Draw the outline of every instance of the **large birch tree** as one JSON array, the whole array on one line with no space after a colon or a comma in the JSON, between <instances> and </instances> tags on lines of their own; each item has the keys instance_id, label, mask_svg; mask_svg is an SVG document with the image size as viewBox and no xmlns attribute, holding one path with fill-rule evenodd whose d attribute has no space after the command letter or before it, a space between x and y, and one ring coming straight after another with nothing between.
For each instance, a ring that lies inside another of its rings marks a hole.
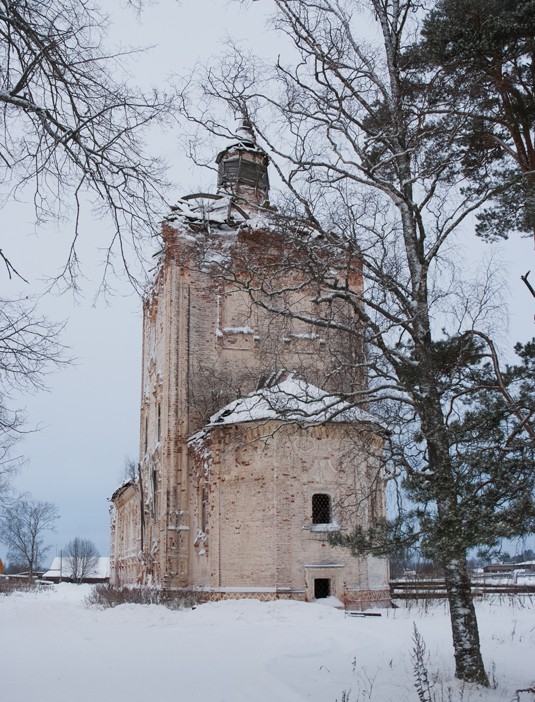
<instances>
[{"instance_id":1,"label":"large birch tree","mask_svg":"<svg viewBox=\"0 0 535 702\"><path fill-rule=\"evenodd\" d=\"M408 529L401 519L385 527L383 542L404 544L421 537L444 569L450 611L457 678L487 685L467 567L468 542L460 490L461 478L456 450L467 398L487 388L508 400L510 424L504 424L504 440L527 441L532 453L534 435L532 408L521 405L504 384L494 345L488 334L493 291L491 277L479 284L463 284L454 272L457 255L449 244L462 224L494 195L493 184L483 182L479 188L463 188L463 156L457 145L469 116L449 110L440 102L449 94L439 84L449 79L439 68L419 75L406 58L406 49L417 39L420 2L409 0L275 0L274 24L293 44L294 62L279 61L273 70L235 48L217 70L211 69L201 79L206 109L195 112L184 103L188 117L219 137L229 134L213 105L221 100L252 124L258 141L269 154L285 189L277 211L263 214L291 243L292 256L267 257L264 265L244 248L237 270L220 270L249 292L253 302L277 314L323 329L335 327L349 336L359 350L364 339L368 354L348 357L347 364L360 379L364 364L369 384L348 384L345 398L378 413L391 412L388 467L403 476L420 504L419 520ZM473 502L484 495L490 479L487 475L473 483ZM525 514L532 519L534 511L532 486L524 496ZM290 290L285 273L298 270L303 280ZM505 479L503 492L494 507L509 505ZM361 541L360 550L376 548L372 536ZM347 313L344 322L333 311L342 304ZM490 363L489 377L479 371L486 358ZM301 289L305 301L301 309L295 301ZM318 314L310 313L311 295ZM470 471L463 465L464 477L469 481Z\"/></svg>"}]
</instances>

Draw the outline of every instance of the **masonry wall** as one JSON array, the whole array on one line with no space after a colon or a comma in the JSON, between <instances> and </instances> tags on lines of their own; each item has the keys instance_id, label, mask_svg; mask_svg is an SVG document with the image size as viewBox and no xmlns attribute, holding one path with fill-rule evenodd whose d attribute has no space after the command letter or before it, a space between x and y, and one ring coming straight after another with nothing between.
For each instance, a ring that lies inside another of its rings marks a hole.
<instances>
[{"instance_id":1,"label":"masonry wall","mask_svg":"<svg viewBox=\"0 0 535 702\"><path fill-rule=\"evenodd\" d=\"M342 493L367 489L368 480L362 468L352 472L341 457L339 429L315 428L315 438L290 439L289 430L276 432L273 440L264 444L258 435L254 450L236 437L244 428L218 433L213 468L203 501L198 468L188 450L187 439L205 425L211 415L231 400L255 390L260 380L281 369L295 370L316 384L334 390L348 382L364 385L363 377L348 380L333 373L332 362L348 340L329 329L319 334L304 323L275 317L251 304L247 295L217 274L217 266L204 264L205 254L186 232L163 226L165 249L150 293L144 304L142 382L140 421L140 479L136 489L116 501L112 577L118 582L154 583L167 587L266 588L310 598L314 580L326 572L325 559L343 559L325 543L325 535L307 528L307 512L313 491L330 475L330 489L339 491L338 510L343 510ZM336 592L360 591L385 582L385 563L347 561L347 553L343 564L333 565L329 571ZM267 250L259 231L245 241L246 255L254 259ZM301 290L294 303L305 311L310 304ZM134 514L138 515L137 537L133 537L129 525ZM203 502L207 529L201 529ZM288 284L300 282L298 269ZM353 352L361 353L360 345L353 343Z\"/></svg>"},{"instance_id":2,"label":"masonry wall","mask_svg":"<svg viewBox=\"0 0 535 702\"><path fill-rule=\"evenodd\" d=\"M119 586L138 582L141 574L139 556L141 548L141 504L138 486L131 483L118 489L112 498L111 515L111 535L110 562L114 566L110 576L110 581L114 584Z\"/></svg>"},{"instance_id":3,"label":"masonry wall","mask_svg":"<svg viewBox=\"0 0 535 702\"><path fill-rule=\"evenodd\" d=\"M369 474L378 470L377 454L381 444L373 433L355 432L350 426L333 424L303 429L289 423L265 422L260 425L235 425L216 429L193 447L192 482L196 487L197 498L192 500L191 513L198 532L203 534L201 547L195 550L191 570L193 582L221 593L246 593L252 589L258 593L313 599L315 578L329 579L332 594L345 603L388 600L388 575L386 562L382 560L353 558L346 549L329 545L327 536L330 531L348 532L356 523L367 524L374 495L369 494ZM317 493L328 494L332 501L332 524L313 524L312 496ZM206 529L201 528L202 491L206 493Z\"/></svg>"}]
</instances>

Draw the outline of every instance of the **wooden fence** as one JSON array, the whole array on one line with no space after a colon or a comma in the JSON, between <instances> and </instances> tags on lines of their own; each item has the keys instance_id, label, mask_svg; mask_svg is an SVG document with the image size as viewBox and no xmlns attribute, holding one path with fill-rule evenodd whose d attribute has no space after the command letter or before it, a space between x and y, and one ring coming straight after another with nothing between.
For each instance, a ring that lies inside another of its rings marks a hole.
<instances>
[{"instance_id":1,"label":"wooden fence","mask_svg":"<svg viewBox=\"0 0 535 702\"><path fill-rule=\"evenodd\" d=\"M408 579L404 580L395 580L390 582L391 599L438 599L446 597L446 589L444 580L440 579ZM494 594L512 595L525 594L535 595L535 581L533 584L519 583L498 583L491 580L476 580L472 582L472 592L474 596L482 596Z\"/></svg>"}]
</instances>

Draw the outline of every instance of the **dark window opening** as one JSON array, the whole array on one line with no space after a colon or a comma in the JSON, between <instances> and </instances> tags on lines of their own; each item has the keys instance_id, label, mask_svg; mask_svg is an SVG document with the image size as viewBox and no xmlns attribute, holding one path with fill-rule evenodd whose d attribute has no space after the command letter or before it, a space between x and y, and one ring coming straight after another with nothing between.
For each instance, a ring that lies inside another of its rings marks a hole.
<instances>
[{"instance_id":1,"label":"dark window opening","mask_svg":"<svg viewBox=\"0 0 535 702\"><path fill-rule=\"evenodd\" d=\"M205 488L203 488L201 492L201 531L206 533L207 504L207 497Z\"/></svg>"},{"instance_id":2,"label":"dark window opening","mask_svg":"<svg viewBox=\"0 0 535 702\"><path fill-rule=\"evenodd\" d=\"M327 578L319 578L314 580L314 599L328 598L331 594L331 580Z\"/></svg>"},{"instance_id":3,"label":"dark window opening","mask_svg":"<svg viewBox=\"0 0 535 702\"><path fill-rule=\"evenodd\" d=\"M160 442L161 438L161 407L160 403L158 403L157 412L157 442Z\"/></svg>"},{"instance_id":4,"label":"dark window opening","mask_svg":"<svg viewBox=\"0 0 535 702\"><path fill-rule=\"evenodd\" d=\"M146 415L145 420L145 428L144 447L144 451L145 455L147 453L148 445L148 418Z\"/></svg>"},{"instance_id":5,"label":"dark window opening","mask_svg":"<svg viewBox=\"0 0 535 702\"><path fill-rule=\"evenodd\" d=\"M158 516L158 491L157 476L156 471L153 471L152 476L152 480L153 502L153 514L155 520Z\"/></svg>"},{"instance_id":6,"label":"dark window opening","mask_svg":"<svg viewBox=\"0 0 535 702\"><path fill-rule=\"evenodd\" d=\"M330 524L332 520L331 509L331 500L330 495L322 493L312 495L312 524Z\"/></svg>"}]
</instances>

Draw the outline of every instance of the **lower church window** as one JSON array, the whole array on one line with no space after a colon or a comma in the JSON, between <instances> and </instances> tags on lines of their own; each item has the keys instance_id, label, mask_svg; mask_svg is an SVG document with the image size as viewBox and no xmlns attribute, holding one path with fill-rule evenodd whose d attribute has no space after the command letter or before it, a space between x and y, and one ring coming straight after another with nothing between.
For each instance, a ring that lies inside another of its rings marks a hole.
<instances>
[{"instance_id":1,"label":"lower church window","mask_svg":"<svg viewBox=\"0 0 535 702\"><path fill-rule=\"evenodd\" d=\"M330 495L323 493L317 493L312 496L312 524L330 524L332 520L331 499Z\"/></svg>"}]
</instances>

